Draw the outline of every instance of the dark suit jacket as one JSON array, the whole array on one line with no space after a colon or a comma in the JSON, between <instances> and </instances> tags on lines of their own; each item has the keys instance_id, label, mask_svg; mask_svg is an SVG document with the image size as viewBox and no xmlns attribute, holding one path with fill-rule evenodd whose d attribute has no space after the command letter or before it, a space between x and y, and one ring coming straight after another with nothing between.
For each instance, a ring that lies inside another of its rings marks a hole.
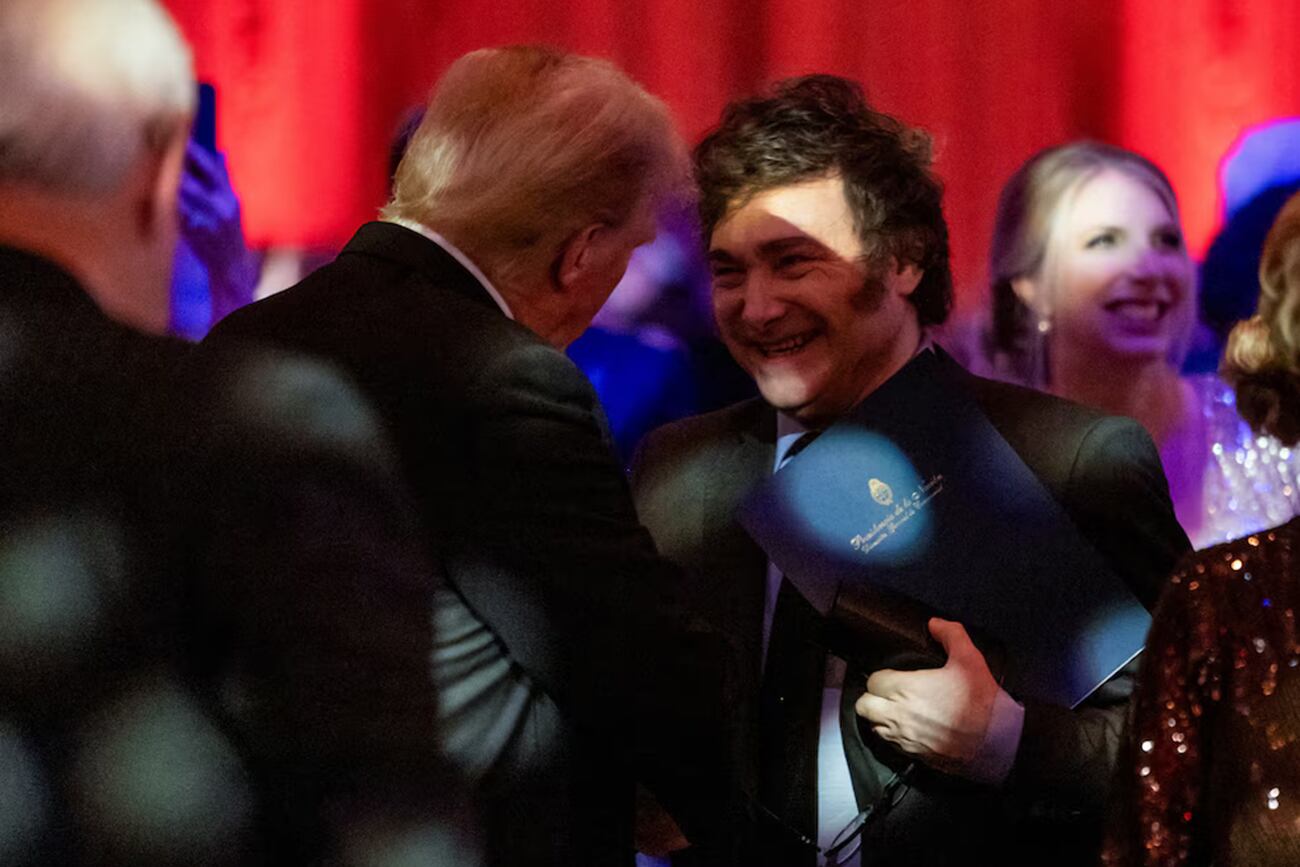
<instances>
[{"instance_id":1,"label":"dark suit jacket","mask_svg":"<svg viewBox=\"0 0 1300 867\"><path fill-rule=\"evenodd\" d=\"M52 864L155 864L170 863L237 864L254 854L250 791L234 744L219 732L198 691L183 675L175 646L182 634L181 554L172 542L175 525L165 479L177 445L163 392L181 346L136 332L107 318L71 275L42 257L0 246L0 630L0 720L4 721L5 758L0 760L0 788L17 814L44 801L25 830L23 820L6 822L0 843L6 862ZM132 774L146 777L154 792L188 794L170 813L130 788ZM164 729L189 764L152 749ZM129 763L122 749L136 740ZM168 832L148 840L148 829ZM24 781L24 764L36 771Z\"/></svg>"},{"instance_id":2,"label":"dark suit jacket","mask_svg":"<svg viewBox=\"0 0 1300 867\"><path fill-rule=\"evenodd\" d=\"M224 355L216 366L190 359L186 345L134 331L106 317L73 278L48 260L0 247L0 598L7 600L0 622L0 719L16 724L42 758L52 806L46 833L33 840L39 863L156 864L310 863L348 843L349 819L326 814L346 804L350 815L397 820L402 799L427 804L446 800L427 658L433 643L428 611L437 582L426 552L413 541L411 504L396 481L396 458L355 389L316 363L279 356ZM152 797L140 797L140 777L150 780ZM59 793L81 791L96 797L62 799ZM0 789L11 767L0 760Z\"/></svg>"},{"instance_id":3,"label":"dark suit jacket","mask_svg":"<svg viewBox=\"0 0 1300 867\"><path fill-rule=\"evenodd\" d=\"M724 673L731 658L720 634L693 626L680 603L682 575L657 557L650 536L638 522L592 388L568 358L507 317L470 273L434 242L395 224L364 225L337 259L278 296L237 311L217 326L209 341L258 340L287 345L326 357L350 372L378 408L399 449L429 536L457 594L443 599L438 613L458 623L440 644L435 673L446 686L443 721L448 750L478 790L488 862L499 864L617 864L631 861L632 773L651 788L694 840L723 825L734 804L726 787L729 737Z\"/></svg>"},{"instance_id":4,"label":"dark suit jacket","mask_svg":"<svg viewBox=\"0 0 1300 867\"><path fill-rule=\"evenodd\" d=\"M998 793L923 769L907 796L864 840L864 864L1086 864L1095 860L1101 811L1131 683L1131 671L1099 690L1079 712L1028 704L1021 744L1010 776ZM663 428L648 437L634 465L633 482L638 509L664 554L684 567L695 583L697 606L713 619L728 624L748 663L742 674L744 696L738 708L748 763L744 765L746 785L756 786L761 639L767 558L733 519L737 506L755 484L770 475L775 451L775 412L759 399ZM1145 432L1132 420L1109 417L1040 393L970 376L969 386L987 416L1110 563L1150 608L1172 563L1190 547L1174 516L1159 458ZM900 764L897 755L869 735L864 725L845 730L846 748L860 805L874 801L885 781ZM770 856L774 842L765 839L754 863L800 863L804 855Z\"/></svg>"}]
</instances>

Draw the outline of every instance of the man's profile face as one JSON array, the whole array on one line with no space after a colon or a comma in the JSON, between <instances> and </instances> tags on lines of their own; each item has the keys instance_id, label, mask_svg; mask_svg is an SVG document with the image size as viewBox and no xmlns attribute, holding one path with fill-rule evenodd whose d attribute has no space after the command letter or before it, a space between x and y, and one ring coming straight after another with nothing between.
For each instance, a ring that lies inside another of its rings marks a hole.
<instances>
[{"instance_id":1,"label":"man's profile face","mask_svg":"<svg viewBox=\"0 0 1300 867\"><path fill-rule=\"evenodd\" d=\"M764 190L726 214L715 227L710 240L713 307L722 338L736 361L752 376L767 403L811 426L824 425L845 413L909 359L920 341L917 315L908 298L920 276L914 269L870 268L862 259L863 248L839 176L831 175Z\"/></svg>"}]
</instances>

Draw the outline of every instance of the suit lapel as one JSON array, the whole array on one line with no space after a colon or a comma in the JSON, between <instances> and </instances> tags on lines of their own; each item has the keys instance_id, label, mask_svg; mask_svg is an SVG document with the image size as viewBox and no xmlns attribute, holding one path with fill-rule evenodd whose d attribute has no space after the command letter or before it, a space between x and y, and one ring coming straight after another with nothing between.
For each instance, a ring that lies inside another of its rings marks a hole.
<instances>
[{"instance_id":1,"label":"suit lapel","mask_svg":"<svg viewBox=\"0 0 1300 867\"><path fill-rule=\"evenodd\" d=\"M704 526L725 528L715 534L716 544L711 543L708 558L712 571L711 579L721 583L717 590L725 607L720 610L732 612L747 658L755 661L755 677L760 653L766 578L766 555L736 521L737 509L751 490L770 474L775 452L775 414L760 401L756 400L746 407L734 436L734 446L711 471L704 495Z\"/></svg>"},{"instance_id":2,"label":"suit lapel","mask_svg":"<svg viewBox=\"0 0 1300 867\"><path fill-rule=\"evenodd\" d=\"M698 573L694 575L700 595L700 606L732 635L741 664L739 694L746 698L736 710L738 729L743 742L739 753L743 758L740 783L747 791L758 792L758 699L761 683L761 658L766 556L736 521L736 509L751 489L770 474L775 452L775 414L760 400L753 400L737 408L739 414L730 420L724 434L723 446L706 466L699 467L701 550Z\"/></svg>"}]
</instances>

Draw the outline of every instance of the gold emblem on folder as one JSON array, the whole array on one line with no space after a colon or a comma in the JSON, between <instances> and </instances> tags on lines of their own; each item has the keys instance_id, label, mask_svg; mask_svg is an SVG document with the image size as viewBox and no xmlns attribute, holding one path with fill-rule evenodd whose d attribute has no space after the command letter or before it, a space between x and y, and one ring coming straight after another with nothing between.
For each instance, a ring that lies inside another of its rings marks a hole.
<instances>
[{"instance_id":1,"label":"gold emblem on folder","mask_svg":"<svg viewBox=\"0 0 1300 867\"><path fill-rule=\"evenodd\" d=\"M876 478L871 478L868 483L871 496L878 504L884 506L889 506L893 504L894 499L893 492L889 485Z\"/></svg>"}]
</instances>

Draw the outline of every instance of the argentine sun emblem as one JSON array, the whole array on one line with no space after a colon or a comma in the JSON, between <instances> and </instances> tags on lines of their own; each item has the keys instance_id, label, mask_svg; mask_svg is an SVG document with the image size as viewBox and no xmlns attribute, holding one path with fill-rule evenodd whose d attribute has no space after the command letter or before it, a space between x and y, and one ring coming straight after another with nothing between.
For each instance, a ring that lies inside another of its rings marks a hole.
<instances>
[{"instance_id":1,"label":"argentine sun emblem","mask_svg":"<svg viewBox=\"0 0 1300 867\"><path fill-rule=\"evenodd\" d=\"M890 506L893 502L893 492L889 485L876 478L871 478L868 483L871 496L877 503L883 506Z\"/></svg>"}]
</instances>

